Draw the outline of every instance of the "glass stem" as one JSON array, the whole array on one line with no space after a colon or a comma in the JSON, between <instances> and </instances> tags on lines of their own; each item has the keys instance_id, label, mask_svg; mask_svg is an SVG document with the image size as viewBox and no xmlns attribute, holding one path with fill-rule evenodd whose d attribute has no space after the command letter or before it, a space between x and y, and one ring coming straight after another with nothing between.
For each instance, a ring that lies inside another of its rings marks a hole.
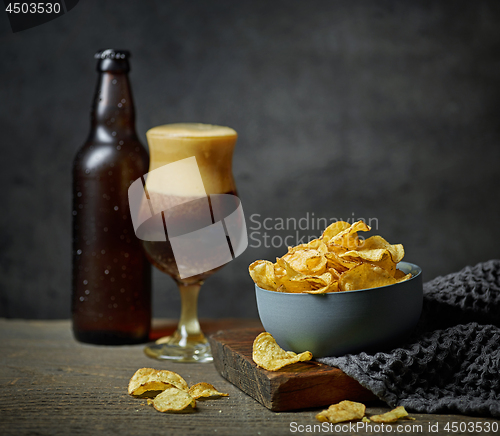
<instances>
[{"instance_id":1,"label":"glass stem","mask_svg":"<svg viewBox=\"0 0 500 436\"><path fill-rule=\"evenodd\" d=\"M178 336L179 344L181 346L187 346L196 343L200 343L207 342L201 330L198 318L197 308L198 306L198 297L201 286L201 284L184 285L180 283L178 285L181 297L181 314L177 329L176 336Z\"/></svg>"}]
</instances>

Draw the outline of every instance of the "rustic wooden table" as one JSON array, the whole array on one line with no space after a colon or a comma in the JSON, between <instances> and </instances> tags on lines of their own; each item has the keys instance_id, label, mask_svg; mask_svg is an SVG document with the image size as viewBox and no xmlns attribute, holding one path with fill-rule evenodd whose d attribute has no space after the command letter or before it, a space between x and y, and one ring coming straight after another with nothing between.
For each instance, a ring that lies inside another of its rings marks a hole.
<instances>
[{"instance_id":1,"label":"rustic wooden table","mask_svg":"<svg viewBox=\"0 0 500 436\"><path fill-rule=\"evenodd\" d=\"M345 434L361 435L389 433L406 435L417 434L421 435L500 434L499 420L452 415L410 414L417 419L390 424L390 429L367 428L363 423L345 423L331 433L314 418L319 409L280 413L272 412L222 378L211 364L180 364L153 360L144 355L142 346L94 346L78 343L73 339L69 321L33 321L0 319L0 435L73 435L77 434L108 435L112 434L123 435L135 434L154 435L236 435ZM181 374L190 385L205 380L231 396L209 401L199 401L195 412L174 414L161 413L146 405L146 401L130 397L127 393L127 385L132 374L141 366L172 370ZM206 334L227 328L260 326L257 320L233 320L206 321L202 326ZM156 337L173 331L176 323L165 321L154 324ZM382 403L372 403L367 410L368 414L381 413L389 409Z\"/></svg>"}]
</instances>

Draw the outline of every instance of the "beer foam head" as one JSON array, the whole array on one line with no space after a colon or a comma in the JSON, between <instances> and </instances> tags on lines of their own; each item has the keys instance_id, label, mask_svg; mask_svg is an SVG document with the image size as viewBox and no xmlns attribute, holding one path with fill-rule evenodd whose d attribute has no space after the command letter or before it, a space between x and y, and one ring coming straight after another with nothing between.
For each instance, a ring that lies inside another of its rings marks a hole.
<instances>
[{"instance_id":1,"label":"beer foam head","mask_svg":"<svg viewBox=\"0 0 500 436\"><path fill-rule=\"evenodd\" d=\"M197 123L179 123L158 126L151 129L146 133L150 150L150 176L146 183L149 190L157 193L191 197L199 197L203 188L203 195L232 192L235 188L231 170L232 154L237 138L237 134L235 130L229 127ZM168 164L171 176L163 176L163 171L154 171ZM180 164L181 159L191 163L187 166ZM171 165L176 162L180 165Z\"/></svg>"},{"instance_id":2,"label":"beer foam head","mask_svg":"<svg viewBox=\"0 0 500 436\"><path fill-rule=\"evenodd\" d=\"M238 136L235 130L229 127L208 124L196 123L177 123L175 124L170 124L158 126L148 130L146 134L148 138L154 138L158 137L165 138L212 138L217 137Z\"/></svg>"}]
</instances>

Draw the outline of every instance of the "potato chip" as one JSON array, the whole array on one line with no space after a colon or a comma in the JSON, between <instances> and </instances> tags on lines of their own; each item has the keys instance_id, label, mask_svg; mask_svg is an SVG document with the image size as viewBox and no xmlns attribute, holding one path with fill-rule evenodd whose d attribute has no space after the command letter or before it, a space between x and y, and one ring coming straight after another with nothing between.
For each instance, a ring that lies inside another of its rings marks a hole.
<instances>
[{"instance_id":1,"label":"potato chip","mask_svg":"<svg viewBox=\"0 0 500 436\"><path fill-rule=\"evenodd\" d=\"M407 417L408 414L403 406L400 406L392 410L383 414L370 416L370 420L377 423L389 423L394 422L401 418Z\"/></svg>"},{"instance_id":2,"label":"potato chip","mask_svg":"<svg viewBox=\"0 0 500 436\"><path fill-rule=\"evenodd\" d=\"M303 292L313 294L320 294L338 291L338 282L334 280L334 277L331 273L327 272L319 276L306 276L304 280L305 280L311 284L311 289Z\"/></svg>"},{"instance_id":3,"label":"potato chip","mask_svg":"<svg viewBox=\"0 0 500 436\"><path fill-rule=\"evenodd\" d=\"M361 263L361 261L347 259L340 256L346 252L342 247L335 247L334 250L329 252L325 254L327 261L327 267L334 268L339 272L343 272Z\"/></svg>"},{"instance_id":4,"label":"potato chip","mask_svg":"<svg viewBox=\"0 0 500 436\"><path fill-rule=\"evenodd\" d=\"M346 222L342 221L338 221L334 223L333 223L326 228L323 233L321 237L321 239L325 242L323 243L328 243L330 240L341 232L344 231L350 227L350 224Z\"/></svg>"},{"instance_id":5,"label":"potato chip","mask_svg":"<svg viewBox=\"0 0 500 436\"><path fill-rule=\"evenodd\" d=\"M327 247L325 243L321 238L317 238L310 241L310 242L293 247L288 247L289 251L292 250L304 250L311 249L316 250L322 254L326 253L328 251Z\"/></svg>"},{"instance_id":6,"label":"potato chip","mask_svg":"<svg viewBox=\"0 0 500 436\"><path fill-rule=\"evenodd\" d=\"M277 286L273 263L268 261L263 260L259 260L252 263L249 267L249 271L250 275L254 281L260 288L273 291L276 290Z\"/></svg>"},{"instance_id":7,"label":"potato chip","mask_svg":"<svg viewBox=\"0 0 500 436\"><path fill-rule=\"evenodd\" d=\"M362 221L357 221L351 225L347 228L340 232L330 239L328 245L338 245L343 247L347 249L354 249L360 245L360 242L357 233L359 231L368 231L372 229Z\"/></svg>"},{"instance_id":8,"label":"potato chip","mask_svg":"<svg viewBox=\"0 0 500 436\"><path fill-rule=\"evenodd\" d=\"M389 254L383 256L381 260L379 261L369 262L372 264L376 266L380 267L388 272L391 276L395 277L397 269L397 264L394 262Z\"/></svg>"},{"instance_id":9,"label":"potato chip","mask_svg":"<svg viewBox=\"0 0 500 436\"><path fill-rule=\"evenodd\" d=\"M278 345L271 334L267 332L263 332L256 337L253 344L253 350L252 357L254 362L259 366L270 371L276 371L285 366L302 361L307 361L312 359L312 354L308 351L298 354L291 351L285 351Z\"/></svg>"},{"instance_id":10,"label":"potato chip","mask_svg":"<svg viewBox=\"0 0 500 436\"><path fill-rule=\"evenodd\" d=\"M187 392L178 388L174 386L171 386L164 390L162 393L155 397L152 403L155 409L161 412L174 411L179 411L183 410L189 406L195 407L196 405L195 399Z\"/></svg>"},{"instance_id":11,"label":"potato chip","mask_svg":"<svg viewBox=\"0 0 500 436\"><path fill-rule=\"evenodd\" d=\"M154 397L169 387L175 386L173 384L159 381L149 381L142 384L133 391L132 395L138 397Z\"/></svg>"},{"instance_id":12,"label":"potato chip","mask_svg":"<svg viewBox=\"0 0 500 436\"><path fill-rule=\"evenodd\" d=\"M197 399L203 397L207 398L214 397L229 396L229 394L225 393L218 392L216 388L212 385L208 383L203 382L193 385L188 391L192 398Z\"/></svg>"},{"instance_id":13,"label":"potato chip","mask_svg":"<svg viewBox=\"0 0 500 436\"><path fill-rule=\"evenodd\" d=\"M340 253L340 258L360 263L365 261L382 268L389 272L391 276L394 276L396 271L396 263L392 259L390 252L384 249L372 249L368 250L351 250L341 254Z\"/></svg>"},{"instance_id":14,"label":"potato chip","mask_svg":"<svg viewBox=\"0 0 500 436\"><path fill-rule=\"evenodd\" d=\"M390 256L390 254L387 250L383 249L371 249L367 250L350 250L338 255L342 258L357 258L371 262L375 262L380 261L386 256Z\"/></svg>"},{"instance_id":15,"label":"potato chip","mask_svg":"<svg viewBox=\"0 0 500 436\"><path fill-rule=\"evenodd\" d=\"M157 370L150 368L142 368L137 370L130 380L128 387L128 392L130 395L137 396L141 395L148 391L153 391L164 390L172 386L174 386L184 391L188 391L188 386L184 379L178 374L174 372L166 370Z\"/></svg>"},{"instance_id":16,"label":"potato chip","mask_svg":"<svg viewBox=\"0 0 500 436\"><path fill-rule=\"evenodd\" d=\"M391 254L392 260L396 263L400 262L404 256L404 249L402 244L398 244L392 245L387 242L382 236L374 235L364 241L360 247L360 251L370 250L375 249L383 249L387 251Z\"/></svg>"},{"instance_id":17,"label":"potato chip","mask_svg":"<svg viewBox=\"0 0 500 436\"><path fill-rule=\"evenodd\" d=\"M328 272L332 275L332 279L337 282L337 291L338 289L338 281L340 278L341 272L340 272L333 268L328 268L327 271Z\"/></svg>"},{"instance_id":18,"label":"potato chip","mask_svg":"<svg viewBox=\"0 0 500 436\"><path fill-rule=\"evenodd\" d=\"M363 263L343 273L342 274L339 281L339 289L342 291L348 291L366 289L384 286L396 283L398 281L385 270L379 267L367 263Z\"/></svg>"},{"instance_id":19,"label":"potato chip","mask_svg":"<svg viewBox=\"0 0 500 436\"><path fill-rule=\"evenodd\" d=\"M410 273L406 274L400 270L398 269L397 269L394 276L398 283L399 282L407 280L412 277L412 274Z\"/></svg>"},{"instance_id":20,"label":"potato chip","mask_svg":"<svg viewBox=\"0 0 500 436\"><path fill-rule=\"evenodd\" d=\"M326 271L327 259L322 253L314 249L289 249L289 251L282 259L286 261L294 270L306 274L321 274Z\"/></svg>"},{"instance_id":21,"label":"potato chip","mask_svg":"<svg viewBox=\"0 0 500 436\"><path fill-rule=\"evenodd\" d=\"M358 419L362 419L365 413L366 408L364 404L345 400L337 404L331 405L328 409L324 410L316 415L316 419L322 422L338 423L341 422L354 420Z\"/></svg>"},{"instance_id":22,"label":"potato chip","mask_svg":"<svg viewBox=\"0 0 500 436\"><path fill-rule=\"evenodd\" d=\"M281 258L275 262L279 269L279 276L275 276L278 286L277 290L281 292L297 293L301 293L306 291L312 289L311 284L303 279L305 275L299 272L294 270L286 261ZM276 272L276 266L275 269Z\"/></svg>"},{"instance_id":23,"label":"potato chip","mask_svg":"<svg viewBox=\"0 0 500 436\"><path fill-rule=\"evenodd\" d=\"M327 272L320 275L306 275L299 272L293 268L283 258L277 259L277 263L283 272L285 273L276 278L279 284L278 291L293 293L321 293L334 292L338 291L338 285L331 273Z\"/></svg>"}]
</instances>

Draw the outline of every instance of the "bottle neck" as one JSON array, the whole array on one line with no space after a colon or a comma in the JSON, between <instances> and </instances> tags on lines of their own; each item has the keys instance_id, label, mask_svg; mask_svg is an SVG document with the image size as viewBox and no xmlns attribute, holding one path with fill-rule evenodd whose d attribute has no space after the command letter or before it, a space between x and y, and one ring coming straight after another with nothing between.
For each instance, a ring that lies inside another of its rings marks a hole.
<instances>
[{"instance_id":1,"label":"bottle neck","mask_svg":"<svg viewBox=\"0 0 500 436\"><path fill-rule=\"evenodd\" d=\"M96 90L91 112L91 128L89 139L94 142L106 143L119 141L121 137L125 139L137 138L135 127L135 113L131 89L127 73L126 71L100 71Z\"/></svg>"}]
</instances>

